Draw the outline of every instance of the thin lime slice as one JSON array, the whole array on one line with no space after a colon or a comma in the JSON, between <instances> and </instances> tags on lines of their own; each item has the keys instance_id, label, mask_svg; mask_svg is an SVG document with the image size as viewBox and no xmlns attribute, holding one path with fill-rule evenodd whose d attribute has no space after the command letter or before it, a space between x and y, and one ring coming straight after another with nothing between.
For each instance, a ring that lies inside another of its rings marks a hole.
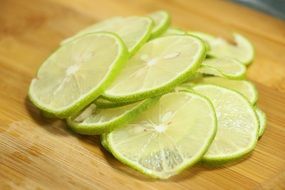
<instances>
[{"instance_id":1,"label":"thin lime slice","mask_svg":"<svg viewBox=\"0 0 285 190\"><path fill-rule=\"evenodd\" d=\"M126 48L122 41L116 36L110 33L95 33L83 36L61 47L50 56L43 64L39 70L36 77L32 80L29 91L29 97L34 104L41 109L60 118L64 118L76 111L78 111L86 106L99 96L112 81L114 77L128 58L128 53Z\"/></svg>"},{"instance_id":2,"label":"thin lime slice","mask_svg":"<svg viewBox=\"0 0 285 190\"><path fill-rule=\"evenodd\" d=\"M225 39L221 38L216 38L213 36L200 32L196 32L196 34L194 33L190 33L197 36L203 39L208 43L210 47L210 52L209 50L208 55L218 58L230 57L238 60L244 64L247 65L251 63L253 61L254 57L254 50L253 46L248 39L240 34L236 33L233 34L235 45L228 42Z\"/></svg>"},{"instance_id":3,"label":"thin lime slice","mask_svg":"<svg viewBox=\"0 0 285 190\"><path fill-rule=\"evenodd\" d=\"M165 36L174 35L187 35L185 34L187 33L182 30L177 28L169 27L161 36L161 37Z\"/></svg>"},{"instance_id":4,"label":"thin lime slice","mask_svg":"<svg viewBox=\"0 0 285 190\"><path fill-rule=\"evenodd\" d=\"M137 102L136 101L132 102L113 102L109 100L102 98L104 97L100 97L98 98L94 101L95 105L99 108L113 108L122 106L127 105L133 103Z\"/></svg>"},{"instance_id":5,"label":"thin lime slice","mask_svg":"<svg viewBox=\"0 0 285 190\"><path fill-rule=\"evenodd\" d=\"M257 107L256 106L255 110L259 120L259 127L260 125L259 130L258 137L260 138L263 134L265 130L267 121L265 113L259 108Z\"/></svg>"},{"instance_id":6,"label":"thin lime slice","mask_svg":"<svg viewBox=\"0 0 285 190\"><path fill-rule=\"evenodd\" d=\"M193 87L194 91L208 98L212 102L217 115L218 127L216 136L209 149L203 158L203 161L210 163L222 163L230 161L236 160L246 155L253 150L256 144L258 133L259 127L259 123L257 117L253 108L245 98L237 92L218 86L205 84L206 85L198 85Z\"/></svg>"},{"instance_id":7,"label":"thin lime slice","mask_svg":"<svg viewBox=\"0 0 285 190\"><path fill-rule=\"evenodd\" d=\"M68 124L72 130L80 134L93 135L109 132L115 128L127 123L133 119L139 114L143 111L153 102L154 102L155 98L151 99L148 99L138 102L114 108L99 108L93 103L90 105L78 115L73 117L69 117L67 120Z\"/></svg>"},{"instance_id":8,"label":"thin lime slice","mask_svg":"<svg viewBox=\"0 0 285 190\"><path fill-rule=\"evenodd\" d=\"M250 82L246 80L233 80L217 77L202 77L204 78L200 78L195 82L201 83L212 84L227 88L238 92L241 94L253 105L255 104L258 98L258 94L256 89L254 85Z\"/></svg>"},{"instance_id":9,"label":"thin lime slice","mask_svg":"<svg viewBox=\"0 0 285 190\"><path fill-rule=\"evenodd\" d=\"M160 38L157 38L147 43L131 58L130 58L120 74L116 78L112 85L107 89L103 95L103 97L112 101L125 102L135 101L139 100L169 91L177 85L193 75L200 65L205 56L205 49L202 41L195 37L184 35L173 35Z\"/></svg>"},{"instance_id":10,"label":"thin lime slice","mask_svg":"<svg viewBox=\"0 0 285 190\"><path fill-rule=\"evenodd\" d=\"M201 68L199 68L198 72L205 74L217 76L219 76L231 79L241 79L245 77L246 72L246 68L243 64L236 60L231 58L212 58L210 59L205 59L202 63Z\"/></svg>"},{"instance_id":11,"label":"thin lime slice","mask_svg":"<svg viewBox=\"0 0 285 190\"><path fill-rule=\"evenodd\" d=\"M148 40L151 34L153 23L151 19L147 17L142 17L134 16L132 17L116 17L97 23L86 28L81 31L74 36L67 39L62 42L61 45L63 45L79 37L88 33L100 32L104 31L105 32L112 32L117 34L123 41L126 45L131 55L132 54L142 45L142 44Z\"/></svg>"},{"instance_id":12,"label":"thin lime slice","mask_svg":"<svg viewBox=\"0 0 285 190\"><path fill-rule=\"evenodd\" d=\"M165 11L156 11L156 12L149 14L149 17L153 19L154 23L154 27L152 29L151 34L151 38L155 38L160 35L166 31L170 24L170 15Z\"/></svg>"},{"instance_id":13,"label":"thin lime slice","mask_svg":"<svg viewBox=\"0 0 285 190\"><path fill-rule=\"evenodd\" d=\"M214 137L216 132L216 118L214 110L210 102L205 98L195 94L186 92L174 92L162 96L159 101L144 112L133 121L124 127L118 128L107 134L107 146L112 153L118 160L143 173L152 177L165 179L177 174L184 169L198 162L205 152L206 152Z\"/></svg>"}]
</instances>

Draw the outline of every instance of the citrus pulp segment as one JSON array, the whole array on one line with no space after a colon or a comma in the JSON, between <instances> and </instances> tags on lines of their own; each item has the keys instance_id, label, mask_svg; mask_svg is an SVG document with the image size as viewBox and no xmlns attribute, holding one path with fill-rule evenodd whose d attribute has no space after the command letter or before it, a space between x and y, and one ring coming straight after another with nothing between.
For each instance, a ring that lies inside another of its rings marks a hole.
<instances>
[{"instance_id":1,"label":"citrus pulp segment","mask_svg":"<svg viewBox=\"0 0 285 190\"><path fill-rule=\"evenodd\" d=\"M109 149L115 157L124 163L137 170L152 177L165 179L177 174L184 169L198 162L203 155L207 150L215 135L216 131L216 116L211 103L205 98L196 94L185 92L173 92L162 96L158 101L141 114L134 120L123 127L118 128L107 134L107 145Z\"/></svg>"},{"instance_id":2,"label":"citrus pulp segment","mask_svg":"<svg viewBox=\"0 0 285 190\"><path fill-rule=\"evenodd\" d=\"M50 56L43 64L38 71L37 75L30 84L29 93L30 100L38 107L46 112L61 118L64 118L88 105L101 94L110 83L118 71L126 61L128 57L128 53L126 48L122 41L117 36L110 33L95 33L83 36L61 47Z\"/></svg>"},{"instance_id":3,"label":"citrus pulp segment","mask_svg":"<svg viewBox=\"0 0 285 190\"><path fill-rule=\"evenodd\" d=\"M203 42L197 38L185 35L173 35L154 39L148 42L132 57L128 61L110 87L104 92L103 97L106 99L116 102L127 102L139 100L166 92L170 90L180 83L192 76L199 67L201 62L205 56L205 48Z\"/></svg>"}]
</instances>

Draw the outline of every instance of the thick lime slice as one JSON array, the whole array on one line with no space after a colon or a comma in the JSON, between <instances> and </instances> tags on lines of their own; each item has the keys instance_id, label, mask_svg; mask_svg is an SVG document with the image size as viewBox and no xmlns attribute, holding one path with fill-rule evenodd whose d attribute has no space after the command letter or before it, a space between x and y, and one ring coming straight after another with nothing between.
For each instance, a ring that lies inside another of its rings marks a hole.
<instances>
[{"instance_id":1,"label":"thick lime slice","mask_svg":"<svg viewBox=\"0 0 285 190\"><path fill-rule=\"evenodd\" d=\"M233 35L235 43L236 44L232 44L226 41L225 39L221 38L216 38L213 36L200 32L192 32L190 33L199 37L208 43L210 47L210 52L209 50L208 55L218 58L230 57L238 60L244 64L247 65L251 63L253 61L254 57L254 50L253 46L248 39L241 35L237 33L234 33Z\"/></svg>"},{"instance_id":2,"label":"thick lime slice","mask_svg":"<svg viewBox=\"0 0 285 190\"><path fill-rule=\"evenodd\" d=\"M149 16L154 22L154 27L152 29L151 34L151 38L154 38L160 35L166 31L170 24L170 15L165 11L156 11L156 12L149 14Z\"/></svg>"},{"instance_id":3,"label":"thick lime slice","mask_svg":"<svg viewBox=\"0 0 285 190\"><path fill-rule=\"evenodd\" d=\"M265 113L259 108L257 107L256 106L255 110L259 120L259 130L258 137L260 138L263 134L265 130L267 121Z\"/></svg>"},{"instance_id":4,"label":"thick lime slice","mask_svg":"<svg viewBox=\"0 0 285 190\"><path fill-rule=\"evenodd\" d=\"M139 171L155 178L167 178L176 174L199 161L208 148L214 137L216 132L216 118L214 110L210 102L205 98L195 94L186 92L174 92L162 96L159 101L137 117L134 121L123 127L115 129L111 133L107 134L107 144L103 141L115 157L122 162Z\"/></svg>"},{"instance_id":5,"label":"thick lime slice","mask_svg":"<svg viewBox=\"0 0 285 190\"><path fill-rule=\"evenodd\" d=\"M148 17L142 17L135 16L131 17L116 17L97 23L86 28L81 31L74 36L67 39L62 42L61 45L66 44L66 43L71 41L88 33L99 32L112 32L117 34L123 41L126 45L131 55L132 54L142 45L142 44L148 40L151 34L153 23L153 21Z\"/></svg>"},{"instance_id":6,"label":"thick lime slice","mask_svg":"<svg viewBox=\"0 0 285 190\"><path fill-rule=\"evenodd\" d=\"M209 149L202 160L211 164L216 163L222 163L238 159L246 155L253 150L257 141L259 127L259 123L257 117L253 108L249 103L243 96L236 92L225 88L213 85L198 85L193 87L194 91L208 98L212 102L217 115L218 127L216 136Z\"/></svg>"},{"instance_id":7,"label":"thick lime slice","mask_svg":"<svg viewBox=\"0 0 285 190\"><path fill-rule=\"evenodd\" d=\"M241 79L245 77L246 72L246 68L243 64L236 60L231 58L212 58L210 59L205 59L202 63L201 68L199 68L198 72L205 74L217 76L219 76L231 79Z\"/></svg>"},{"instance_id":8,"label":"thick lime slice","mask_svg":"<svg viewBox=\"0 0 285 190\"><path fill-rule=\"evenodd\" d=\"M73 112L78 111L86 106L99 96L110 83L118 71L126 61L128 57L128 53L126 48L122 41L116 36L110 33L95 33L83 36L61 47L50 56L43 64L39 70L36 77L32 80L29 91L29 96L32 102L38 107L46 112L50 113L62 118L69 116Z\"/></svg>"},{"instance_id":9,"label":"thick lime slice","mask_svg":"<svg viewBox=\"0 0 285 190\"><path fill-rule=\"evenodd\" d=\"M145 44L133 57L129 59L127 63L110 87L104 92L103 97L112 101L123 101L127 102L139 100L169 91L177 85L193 75L198 68L205 55L205 49L202 41L195 37L184 35L173 35L160 38L157 38Z\"/></svg>"},{"instance_id":10,"label":"thick lime slice","mask_svg":"<svg viewBox=\"0 0 285 190\"><path fill-rule=\"evenodd\" d=\"M249 102L253 105L255 104L258 98L258 94L256 89L254 85L250 82L246 80L233 80L217 77L202 77L204 78L200 78L195 82L199 83L203 83L212 84L224 87L229 89L234 90L240 93L245 97L246 97Z\"/></svg>"},{"instance_id":11,"label":"thick lime slice","mask_svg":"<svg viewBox=\"0 0 285 190\"><path fill-rule=\"evenodd\" d=\"M81 134L94 135L109 132L115 128L127 123L133 119L139 114L147 108L151 103L155 101L155 98L151 99L148 99L138 102L130 104L123 106L112 108L99 108L93 103L80 113L76 116L70 117L67 120L68 124L71 128L74 131Z\"/></svg>"}]
</instances>

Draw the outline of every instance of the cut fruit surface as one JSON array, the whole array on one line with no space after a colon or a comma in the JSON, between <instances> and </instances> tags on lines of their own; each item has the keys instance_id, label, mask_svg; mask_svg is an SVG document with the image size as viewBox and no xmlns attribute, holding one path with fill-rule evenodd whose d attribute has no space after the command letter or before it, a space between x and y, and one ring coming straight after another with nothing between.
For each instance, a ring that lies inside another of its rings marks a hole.
<instances>
[{"instance_id":1,"label":"cut fruit surface","mask_svg":"<svg viewBox=\"0 0 285 190\"><path fill-rule=\"evenodd\" d=\"M258 137L260 138L263 134L265 130L266 126L266 122L267 122L266 116L265 114L260 108L256 107L255 110L259 120L259 130Z\"/></svg>"},{"instance_id":2,"label":"cut fruit surface","mask_svg":"<svg viewBox=\"0 0 285 190\"><path fill-rule=\"evenodd\" d=\"M68 118L67 122L71 129L76 132L81 134L94 135L109 132L115 128L127 123L133 119L139 114L147 108L150 104L154 102L157 98L151 98L153 99L148 99L138 102L118 107L112 108L99 108L93 103L84 110L79 114L77 116Z\"/></svg>"},{"instance_id":3,"label":"cut fruit surface","mask_svg":"<svg viewBox=\"0 0 285 190\"><path fill-rule=\"evenodd\" d=\"M210 163L221 163L235 160L240 158L246 155L253 150L257 141L259 127L259 123L257 117L253 108L245 98L237 92L218 86L205 84L206 85L197 85L192 88L194 91L208 98L213 104L217 117L217 133L210 147L207 152L203 157L203 161Z\"/></svg>"},{"instance_id":4,"label":"cut fruit surface","mask_svg":"<svg viewBox=\"0 0 285 190\"><path fill-rule=\"evenodd\" d=\"M151 32L151 38L154 38L160 35L166 31L170 24L170 15L165 11L156 11L156 12L149 14L149 18L150 17L153 19L154 23L154 25Z\"/></svg>"},{"instance_id":5,"label":"cut fruit surface","mask_svg":"<svg viewBox=\"0 0 285 190\"><path fill-rule=\"evenodd\" d=\"M115 35L108 33L94 33L82 37L71 42L61 47L50 56L43 64L40 68L35 79L32 80L29 91L29 97L34 104L46 112L57 116L58 117L64 118L88 105L101 94L104 89L108 86L114 77L114 76L126 61L128 57L128 53L126 48L122 41Z\"/></svg>"},{"instance_id":6,"label":"cut fruit surface","mask_svg":"<svg viewBox=\"0 0 285 190\"><path fill-rule=\"evenodd\" d=\"M110 19L106 20L103 21L90 26L84 29L75 35L65 40L60 44L63 45L77 38L89 33L100 32L111 32L117 34L123 41L126 45L130 54L133 54L142 44L148 40L151 34L152 29L153 25L153 21L150 18L146 17L142 17L135 16L131 17L114 17Z\"/></svg>"},{"instance_id":7,"label":"cut fruit surface","mask_svg":"<svg viewBox=\"0 0 285 190\"><path fill-rule=\"evenodd\" d=\"M256 89L254 85L250 82L246 80L232 80L224 78L216 77L202 77L204 78L200 78L196 81L194 82L199 83L201 83L212 84L227 88L238 92L241 94L253 105L255 104L258 98L258 94Z\"/></svg>"},{"instance_id":8,"label":"cut fruit surface","mask_svg":"<svg viewBox=\"0 0 285 190\"><path fill-rule=\"evenodd\" d=\"M167 178L176 174L182 170L198 162L203 155L207 150L215 135L216 131L216 116L212 105L207 99L196 94L185 92L175 92L164 95L153 105L137 117L135 120L123 127L118 128L107 134L107 144L108 148L116 158L133 168L143 173L156 178ZM106 147L106 141L104 142Z\"/></svg>"},{"instance_id":9,"label":"cut fruit surface","mask_svg":"<svg viewBox=\"0 0 285 190\"><path fill-rule=\"evenodd\" d=\"M103 95L104 98L112 101L125 102L135 101L139 100L169 91L170 90L177 85L192 76L199 67L201 62L204 58L205 54L205 50L203 42L197 38L191 36L175 35L153 39L147 43L132 57L128 61L111 86L107 89Z\"/></svg>"},{"instance_id":10,"label":"cut fruit surface","mask_svg":"<svg viewBox=\"0 0 285 190\"><path fill-rule=\"evenodd\" d=\"M205 59L202 63L201 68L199 68L198 72L205 74L217 76L219 76L231 79L240 79L245 77L246 71L246 67L238 61L234 59L230 58L212 58L210 59Z\"/></svg>"}]
</instances>

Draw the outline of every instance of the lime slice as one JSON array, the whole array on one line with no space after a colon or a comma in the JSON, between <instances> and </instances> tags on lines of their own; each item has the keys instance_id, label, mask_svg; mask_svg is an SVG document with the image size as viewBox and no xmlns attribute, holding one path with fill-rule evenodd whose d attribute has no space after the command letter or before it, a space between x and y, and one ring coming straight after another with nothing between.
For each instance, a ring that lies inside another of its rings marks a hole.
<instances>
[{"instance_id":1,"label":"lime slice","mask_svg":"<svg viewBox=\"0 0 285 190\"><path fill-rule=\"evenodd\" d=\"M205 49L202 41L197 38L191 36L175 35L157 38L145 44L133 57L129 59L122 71L116 78L116 79L103 95L103 97L112 101L123 102L137 101L142 99L166 92L170 90L180 83L184 81L192 75L193 75L198 68L205 55Z\"/></svg>"},{"instance_id":2,"label":"lime slice","mask_svg":"<svg viewBox=\"0 0 285 190\"><path fill-rule=\"evenodd\" d=\"M240 158L246 155L254 149L257 139L258 134L259 126L258 120L254 110L247 100L243 96L236 92L225 88L213 85L198 85L193 87L194 91L208 98L212 102L216 112L218 124L217 127L218 127L216 136L209 149L202 160L211 164L217 164L235 160Z\"/></svg>"},{"instance_id":3,"label":"lime slice","mask_svg":"<svg viewBox=\"0 0 285 190\"><path fill-rule=\"evenodd\" d=\"M205 98L195 94L186 92L174 92L162 96L159 101L137 117L134 121L121 128L118 128L107 134L107 145L112 153L118 160L143 173L152 177L165 179L177 174L184 169L198 162L203 155L207 150L215 135L216 131L216 118L214 110L210 102Z\"/></svg>"},{"instance_id":4,"label":"lime slice","mask_svg":"<svg viewBox=\"0 0 285 190\"><path fill-rule=\"evenodd\" d=\"M195 35L199 37L208 43L210 47L210 52L209 50L208 55L218 58L230 57L238 60L242 63L246 65L250 64L253 60L254 56L254 50L253 46L248 39L241 35L237 33L234 33L233 35L235 43L235 45L228 42L224 39L220 38L216 38L213 36L200 32L191 32L192 35Z\"/></svg>"},{"instance_id":5,"label":"lime slice","mask_svg":"<svg viewBox=\"0 0 285 190\"><path fill-rule=\"evenodd\" d=\"M154 102L155 98L153 99L148 99L138 102L130 104L123 106L112 108L99 108L93 103L90 105L78 115L74 117L69 117L67 120L68 125L70 126L72 130L76 132L81 134L94 135L109 132L115 128L127 123L133 119L139 114L143 111L153 102Z\"/></svg>"},{"instance_id":6,"label":"lime slice","mask_svg":"<svg viewBox=\"0 0 285 190\"><path fill-rule=\"evenodd\" d=\"M170 24L170 15L165 11L156 11L156 12L149 14L149 16L154 22L154 27L152 29L151 34L151 38L154 38L160 35L166 31Z\"/></svg>"},{"instance_id":7,"label":"lime slice","mask_svg":"<svg viewBox=\"0 0 285 190\"><path fill-rule=\"evenodd\" d=\"M263 134L265 130L266 126L266 122L267 122L266 116L265 114L260 108L256 107L255 110L259 120L259 130L258 137L260 138Z\"/></svg>"},{"instance_id":8,"label":"lime slice","mask_svg":"<svg viewBox=\"0 0 285 190\"><path fill-rule=\"evenodd\" d=\"M207 59L202 62L202 65L198 72L205 74L217 76L219 76L231 79L241 79L245 77L246 72L246 68L243 64L236 60L231 58L210 58L212 59Z\"/></svg>"},{"instance_id":9,"label":"lime slice","mask_svg":"<svg viewBox=\"0 0 285 190\"><path fill-rule=\"evenodd\" d=\"M161 36L162 38L162 36L177 35L187 35L185 34L187 33L182 30L177 28L169 27Z\"/></svg>"},{"instance_id":10,"label":"lime slice","mask_svg":"<svg viewBox=\"0 0 285 190\"><path fill-rule=\"evenodd\" d=\"M203 77L205 78L200 78L196 81L199 83L203 83L212 84L227 88L238 92L241 94L253 105L255 104L258 98L258 94L256 89L254 85L250 82L246 80L233 80L217 77Z\"/></svg>"},{"instance_id":11,"label":"lime slice","mask_svg":"<svg viewBox=\"0 0 285 190\"><path fill-rule=\"evenodd\" d=\"M61 45L66 44L66 43L71 41L88 33L99 32L112 32L117 34L123 41L126 45L131 55L132 54L142 45L142 44L148 40L151 34L153 23L151 19L147 17L142 17L134 16L132 17L116 17L106 20L103 21L90 26L84 29L74 36L67 39L62 42Z\"/></svg>"},{"instance_id":12,"label":"lime slice","mask_svg":"<svg viewBox=\"0 0 285 190\"><path fill-rule=\"evenodd\" d=\"M110 33L95 33L83 36L61 47L50 56L43 64L39 70L36 77L32 80L29 91L29 96L32 102L39 108L60 118L64 118L76 111L78 111L86 106L99 96L110 83L118 71L126 61L128 57L127 49L121 40L116 36Z\"/></svg>"}]
</instances>

